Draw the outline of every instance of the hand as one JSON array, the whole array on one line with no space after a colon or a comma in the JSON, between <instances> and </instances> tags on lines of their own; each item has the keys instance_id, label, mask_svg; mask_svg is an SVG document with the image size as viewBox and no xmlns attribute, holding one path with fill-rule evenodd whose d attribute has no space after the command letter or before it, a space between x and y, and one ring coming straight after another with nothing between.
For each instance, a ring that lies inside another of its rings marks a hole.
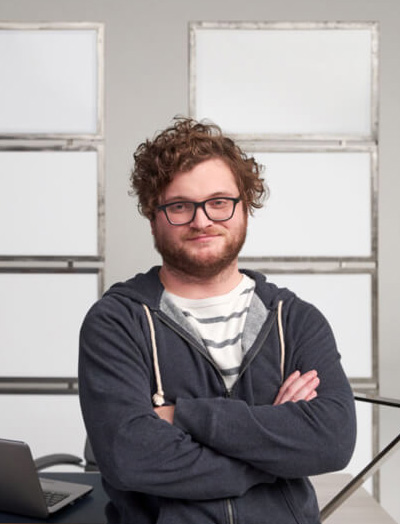
<instances>
[{"instance_id":1,"label":"hand","mask_svg":"<svg viewBox=\"0 0 400 524\"><path fill-rule=\"evenodd\" d=\"M316 397L317 393L316 389L319 385L320 381L315 370L311 370L301 375L300 371L293 372L285 381L282 385L275 400L273 405L280 405L288 401L295 402L302 400L310 401Z\"/></svg>"},{"instance_id":2,"label":"hand","mask_svg":"<svg viewBox=\"0 0 400 524\"><path fill-rule=\"evenodd\" d=\"M166 421L172 425L173 423L175 407L174 405L166 405L168 406L163 406L154 408L155 413L162 419Z\"/></svg>"}]
</instances>

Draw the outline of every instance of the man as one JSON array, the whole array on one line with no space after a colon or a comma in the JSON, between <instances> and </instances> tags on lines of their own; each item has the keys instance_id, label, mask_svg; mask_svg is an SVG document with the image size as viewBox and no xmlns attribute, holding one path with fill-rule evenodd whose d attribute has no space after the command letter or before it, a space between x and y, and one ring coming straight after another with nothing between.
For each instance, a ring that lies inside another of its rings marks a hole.
<instances>
[{"instance_id":1,"label":"man","mask_svg":"<svg viewBox=\"0 0 400 524\"><path fill-rule=\"evenodd\" d=\"M344 374L329 325L319 311L286 289L279 289L257 272L238 270L238 255L245 239L248 215L260 205L265 192L257 163L242 152L217 126L183 118L137 149L131 180L142 213L150 220L155 245L162 258L162 266L113 286L89 312L81 330L80 371L80 397L87 430L110 500L106 515L110 524L293 524L318 524L319 512L313 488L306 477L344 468L351 456L355 439L355 418L352 392Z\"/></svg>"}]
</instances>

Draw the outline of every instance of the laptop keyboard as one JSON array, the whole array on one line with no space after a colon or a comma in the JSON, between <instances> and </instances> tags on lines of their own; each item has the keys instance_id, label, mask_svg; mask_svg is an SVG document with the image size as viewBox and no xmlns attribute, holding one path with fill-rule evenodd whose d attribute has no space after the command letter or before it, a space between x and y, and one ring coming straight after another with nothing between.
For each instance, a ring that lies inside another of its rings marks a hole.
<instances>
[{"instance_id":1,"label":"laptop keyboard","mask_svg":"<svg viewBox=\"0 0 400 524\"><path fill-rule=\"evenodd\" d=\"M45 501L47 506L50 507L60 502L69 496L69 493L65 493L49 491L44 491L43 494L44 492Z\"/></svg>"}]
</instances>

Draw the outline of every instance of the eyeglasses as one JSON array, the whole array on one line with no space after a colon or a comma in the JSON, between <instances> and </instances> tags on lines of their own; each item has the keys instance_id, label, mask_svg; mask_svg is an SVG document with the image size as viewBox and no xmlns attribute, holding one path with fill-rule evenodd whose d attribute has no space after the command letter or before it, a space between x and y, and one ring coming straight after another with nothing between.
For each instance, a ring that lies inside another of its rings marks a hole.
<instances>
[{"instance_id":1,"label":"eyeglasses","mask_svg":"<svg viewBox=\"0 0 400 524\"><path fill-rule=\"evenodd\" d=\"M157 209L164 211L165 214L168 221L171 225L184 225L188 224L194 220L198 208L202 208L202 209L209 220L220 222L230 220L235 212L236 206L240 200L240 198L227 197L220 197L218 198L211 198L201 202L185 201L174 202L158 206Z\"/></svg>"}]
</instances>

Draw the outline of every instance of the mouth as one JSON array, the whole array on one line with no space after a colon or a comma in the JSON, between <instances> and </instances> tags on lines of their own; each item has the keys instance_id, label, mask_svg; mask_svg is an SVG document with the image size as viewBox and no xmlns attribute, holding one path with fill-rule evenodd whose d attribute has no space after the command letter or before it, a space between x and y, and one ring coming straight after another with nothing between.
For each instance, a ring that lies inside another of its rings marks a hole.
<instances>
[{"instance_id":1,"label":"mouth","mask_svg":"<svg viewBox=\"0 0 400 524\"><path fill-rule=\"evenodd\" d=\"M198 236L189 238L188 240L189 242L198 243L205 243L209 242L214 239L218 237L220 235L200 235Z\"/></svg>"},{"instance_id":2,"label":"mouth","mask_svg":"<svg viewBox=\"0 0 400 524\"><path fill-rule=\"evenodd\" d=\"M216 232L209 232L205 233L196 233L191 235L186 238L190 242L207 242L220 236L221 236L221 234Z\"/></svg>"},{"instance_id":3,"label":"mouth","mask_svg":"<svg viewBox=\"0 0 400 524\"><path fill-rule=\"evenodd\" d=\"M186 240L190 241L199 242L209 241L209 240L213 239L222 235L221 231L214 228L213 229L209 228L211 229L203 230L195 230L191 232L187 235Z\"/></svg>"}]
</instances>

